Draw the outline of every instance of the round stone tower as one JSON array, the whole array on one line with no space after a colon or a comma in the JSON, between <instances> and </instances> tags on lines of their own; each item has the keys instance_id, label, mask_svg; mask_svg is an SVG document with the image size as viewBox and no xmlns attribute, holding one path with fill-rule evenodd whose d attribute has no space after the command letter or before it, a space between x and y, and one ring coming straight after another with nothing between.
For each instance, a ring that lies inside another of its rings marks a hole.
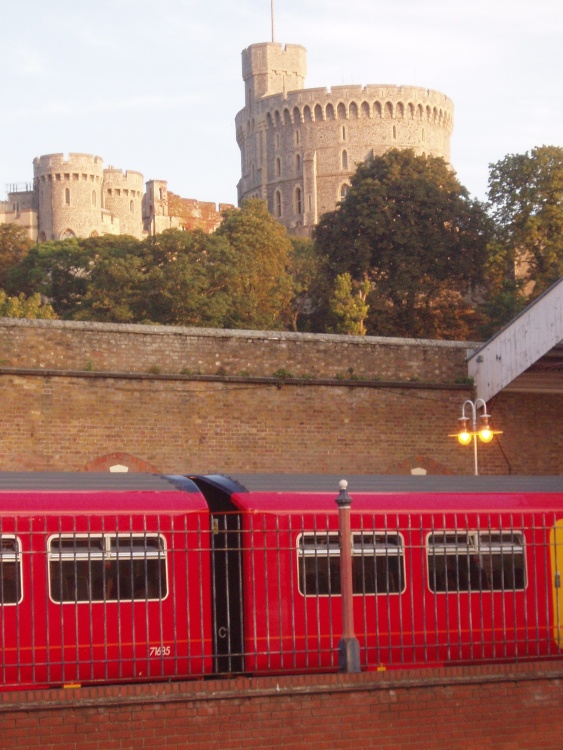
<instances>
[{"instance_id":1,"label":"round stone tower","mask_svg":"<svg viewBox=\"0 0 563 750\"><path fill-rule=\"evenodd\" d=\"M267 201L269 211L294 234L309 235L323 213L332 210L345 195L358 163L393 148L412 149L415 153L442 157L449 163L451 134L453 129L453 102L442 93L420 87L380 85L356 86L336 86L331 89L304 89L306 54L304 47L266 43L252 46L242 52L243 78L245 82L245 106L236 116L236 134L241 153L241 179L238 185L238 202L250 197L259 197Z\"/></svg>"},{"instance_id":2,"label":"round stone tower","mask_svg":"<svg viewBox=\"0 0 563 750\"><path fill-rule=\"evenodd\" d=\"M87 154L70 153L67 158L64 154L53 154L41 156L34 159L34 187L38 209L38 241L57 240L75 236L86 237L100 232L102 200L103 162L100 157Z\"/></svg>"},{"instance_id":3,"label":"round stone tower","mask_svg":"<svg viewBox=\"0 0 563 750\"><path fill-rule=\"evenodd\" d=\"M112 216L119 217L119 234L128 234L142 239L143 231L142 203L144 191L143 174L133 171L124 171L110 167L103 171L103 185L104 207Z\"/></svg>"}]
</instances>

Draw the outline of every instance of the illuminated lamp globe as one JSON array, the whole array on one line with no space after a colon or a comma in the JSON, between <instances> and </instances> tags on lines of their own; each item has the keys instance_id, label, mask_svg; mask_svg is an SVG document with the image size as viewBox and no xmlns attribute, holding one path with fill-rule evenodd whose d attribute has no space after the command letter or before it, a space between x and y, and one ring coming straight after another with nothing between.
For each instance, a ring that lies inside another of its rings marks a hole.
<instances>
[{"instance_id":1,"label":"illuminated lamp globe","mask_svg":"<svg viewBox=\"0 0 563 750\"><path fill-rule=\"evenodd\" d=\"M468 429L468 421L469 421L467 417L462 417L458 420L460 424L458 435L458 441L463 445L467 445L471 442L472 436Z\"/></svg>"},{"instance_id":2,"label":"illuminated lamp globe","mask_svg":"<svg viewBox=\"0 0 563 750\"><path fill-rule=\"evenodd\" d=\"M470 433L466 431L463 431L458 434L458 441L463 445L468 445L471 441L472 437Z\"/></svg>"},{"instance_id":3,"label":"illuminated lamp globe","mask_svg":"<svg viewBox=\"0 0 563 750\"><path fill-rule=\"evenodd\" d=\"M494 434L490 427L489 420L490 415L486 414L482 414L480 418L481 422L481 426L478 434L481 441L485 443L489 443L493 438Z\"/></svg>"}]
</instances>

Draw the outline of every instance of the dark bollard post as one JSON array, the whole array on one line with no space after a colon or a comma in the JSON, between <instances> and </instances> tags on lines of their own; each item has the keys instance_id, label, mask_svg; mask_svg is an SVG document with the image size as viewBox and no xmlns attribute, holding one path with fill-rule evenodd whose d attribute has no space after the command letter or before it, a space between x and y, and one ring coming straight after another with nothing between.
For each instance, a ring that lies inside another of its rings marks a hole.
<instances>
[{"instance_id":1,"label":"dark bollard post","mask_svg":"<svg viewBox=\"0 0 563 750\"><path fill-rule=\"evenodd\" d=\"M338 654L339 672L356 673L361 671L360 666L359 643L354 633L353 612L352 554L350 516L351 498L347 491L347 481L343 479L340 483L340 492L336 500L339 510L340 571L341 575L342 623L342 636L338 645Z\"/></svg>"}]
</instances>

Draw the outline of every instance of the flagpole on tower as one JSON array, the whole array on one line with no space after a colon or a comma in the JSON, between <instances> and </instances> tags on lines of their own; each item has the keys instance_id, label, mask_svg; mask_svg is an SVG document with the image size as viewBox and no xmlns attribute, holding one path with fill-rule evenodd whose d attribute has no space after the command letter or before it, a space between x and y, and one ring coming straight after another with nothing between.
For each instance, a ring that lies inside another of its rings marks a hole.
<instances>
[{"instance_id":1,"label":"flagpole on tower","mask_svg":"<svg viewBox=\"0 0 563 750\"><path fill-rule=\"evenodd\" d=\"M271 0L271 19L272 39L272 43L276 42L275 41L275 32L274 11L274 0Z\"/></svg>"}]
</instances>

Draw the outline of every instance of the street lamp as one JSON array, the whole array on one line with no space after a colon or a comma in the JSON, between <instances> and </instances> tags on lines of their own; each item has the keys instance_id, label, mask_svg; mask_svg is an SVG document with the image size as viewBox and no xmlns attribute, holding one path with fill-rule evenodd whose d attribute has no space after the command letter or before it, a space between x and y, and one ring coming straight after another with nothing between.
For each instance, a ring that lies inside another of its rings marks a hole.
<instances>
[{"instance_id":1,"label":"street lamp","mask_svg":"<svg viewBox=\"0 0 563 750\"><path fill-rule=\"evenodd\" d=\"M456 437L462 445L468 445L473 441L474 449L474 474L478 476L478 465L477 436L482 442L487 443L491 442L495 434L502 434L502 431L492 430L490 424L490 414L487 413L487 407L486 402L482 399L478 398L475 402L467 400L463 403L462 410L462 415L458 420L459 424L459 428L458 432L449 436ZM471 425L470 422L470 417L466 416L466 407L470 408L471 416ZM478 414L480 408L483 412Z\"/></svg>"}]
</instances>

